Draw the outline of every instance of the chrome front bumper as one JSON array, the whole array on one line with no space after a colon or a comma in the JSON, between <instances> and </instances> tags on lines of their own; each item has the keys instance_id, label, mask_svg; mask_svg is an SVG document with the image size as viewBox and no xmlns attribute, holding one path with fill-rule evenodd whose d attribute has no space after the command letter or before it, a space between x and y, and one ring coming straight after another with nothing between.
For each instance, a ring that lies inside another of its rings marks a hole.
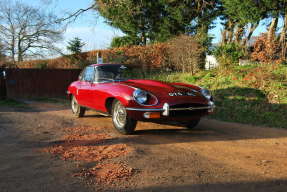
<instances>
[{"instance_id":1,"label":"chrome front bumper","mask_svg":"<svg viewBox=\"0 0 287 192\"><path fill-rule=\"evenodd\" d=\"M163 106L163 108L126 108L126 110L131 111L148 112L163 112L162 115L165 116L169 116L169 112L172 111L189 111L204 110L208 110L209 112L213 112L214 108L215 110L215 106L214 102L210 101L208 104L208 106L201 107L197 107L179 108L170 108L169 104L167 103L166 102Z\"/></svg>"}]
</instances>

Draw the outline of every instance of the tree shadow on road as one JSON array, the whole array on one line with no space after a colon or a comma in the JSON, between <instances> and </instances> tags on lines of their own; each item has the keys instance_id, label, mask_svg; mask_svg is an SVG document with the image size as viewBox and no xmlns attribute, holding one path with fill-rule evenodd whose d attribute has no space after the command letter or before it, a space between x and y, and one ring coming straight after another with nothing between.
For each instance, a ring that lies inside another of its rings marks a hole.
<instances>
[{"instance_id":1,"label":"tree shadow on road","mask_svg":"<svg viewBox=\"0 0 287 192\"><path fill-rule=\"evenodd\" d=\"M164 185L158 186L153 186L128 190L125 191L130 192L130 191L145 192L150 191L159 192L196 192L200 191L200 192L204 191L221 192L241 192L245 191L250 192L259 192L257 191L264 192L275 192L275 191L279 192L283 192L287 191L287 180L283 179L273 179L275 180L271 180L252 182L248 182L226 183L203 184L185 185L178 185L168 186Z\"/></svg>"},{"instance_id":2,"label":"tree shadow on road","mask_svg":"<svg viewBox=\"0 0 287 192\"><path fill-rule=\"evenodd\" d=\"M260 90L251 88L233 87L223 89L219 89L214 91L214 95L217 107L216 113L210 117L220 120L250 124L255 125L272 127L283 128L287 128L286 117L287 119L287 98L280 98L276 94L276 90L272 93L267 94Z\"/></svg>"}]
</instances>

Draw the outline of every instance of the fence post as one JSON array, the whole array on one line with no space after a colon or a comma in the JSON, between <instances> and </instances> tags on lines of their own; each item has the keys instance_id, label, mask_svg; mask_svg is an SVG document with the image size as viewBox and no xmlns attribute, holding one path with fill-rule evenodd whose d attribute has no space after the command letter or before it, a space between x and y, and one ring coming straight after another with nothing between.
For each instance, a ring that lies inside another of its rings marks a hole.
<instances>
[{"instance_id":1,"label":"fence post","mask_svg":"<svg viewBox=\"0 0 287 192\"><path fill-rule=\"evenodd\" d=\"M0 68L0 99L5 99L7 95L6 84L6 73L5 68Z\"/></svg>"}]
</instances>

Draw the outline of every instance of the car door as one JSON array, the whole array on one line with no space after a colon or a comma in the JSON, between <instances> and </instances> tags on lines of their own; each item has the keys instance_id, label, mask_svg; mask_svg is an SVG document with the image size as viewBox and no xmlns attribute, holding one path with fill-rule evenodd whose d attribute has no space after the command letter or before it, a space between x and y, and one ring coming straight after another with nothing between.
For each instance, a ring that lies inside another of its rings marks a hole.
<instances>
[{"instance_id":1,"label":"car door","mask_svg":"<svg viewBox=\"0 0 287 192\"><path fill-rule=\"evenodd\" d=\"M98 69L100 68L95 67L95 74L94 83L91 84L91 100L92 100L91 104L91 108L93 108L99 111L105 112L105 100L107 96L107 95L103 89L103 84L108 84L98 80L99 73Z\"/></svg>"},{"instance_id":2,"label":"car door","mask_svg":"<svg viewBox=\"0 0 287 192\"><path fill-rule=\"evenodd\" d=\"M78 100L79 104L84 106L91 107L92 99L92 93L91 86L94 80L94 75L95 71L94 70L94 66L87 66L85 70L82 77L78 91Z\"/></svg>"}]
</instances>

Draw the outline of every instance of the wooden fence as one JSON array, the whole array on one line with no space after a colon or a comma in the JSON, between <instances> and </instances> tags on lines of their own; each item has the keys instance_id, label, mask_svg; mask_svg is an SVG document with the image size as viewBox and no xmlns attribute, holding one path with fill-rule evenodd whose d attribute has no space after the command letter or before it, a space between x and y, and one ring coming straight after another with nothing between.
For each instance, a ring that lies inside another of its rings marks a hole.
<instances>
[{"instance_id":1,"label":"wooden fence","mask_svg":"<svg viewBox=\"0 0 287 192\"><path fill-rule=\"evenodd\" d=\"M6 69L6 90L7 98L15 98L50 97L61 97L66 95L67 88L70 83L77 80L80 70L78 69Z\"/></svg>"}]
</instances>

